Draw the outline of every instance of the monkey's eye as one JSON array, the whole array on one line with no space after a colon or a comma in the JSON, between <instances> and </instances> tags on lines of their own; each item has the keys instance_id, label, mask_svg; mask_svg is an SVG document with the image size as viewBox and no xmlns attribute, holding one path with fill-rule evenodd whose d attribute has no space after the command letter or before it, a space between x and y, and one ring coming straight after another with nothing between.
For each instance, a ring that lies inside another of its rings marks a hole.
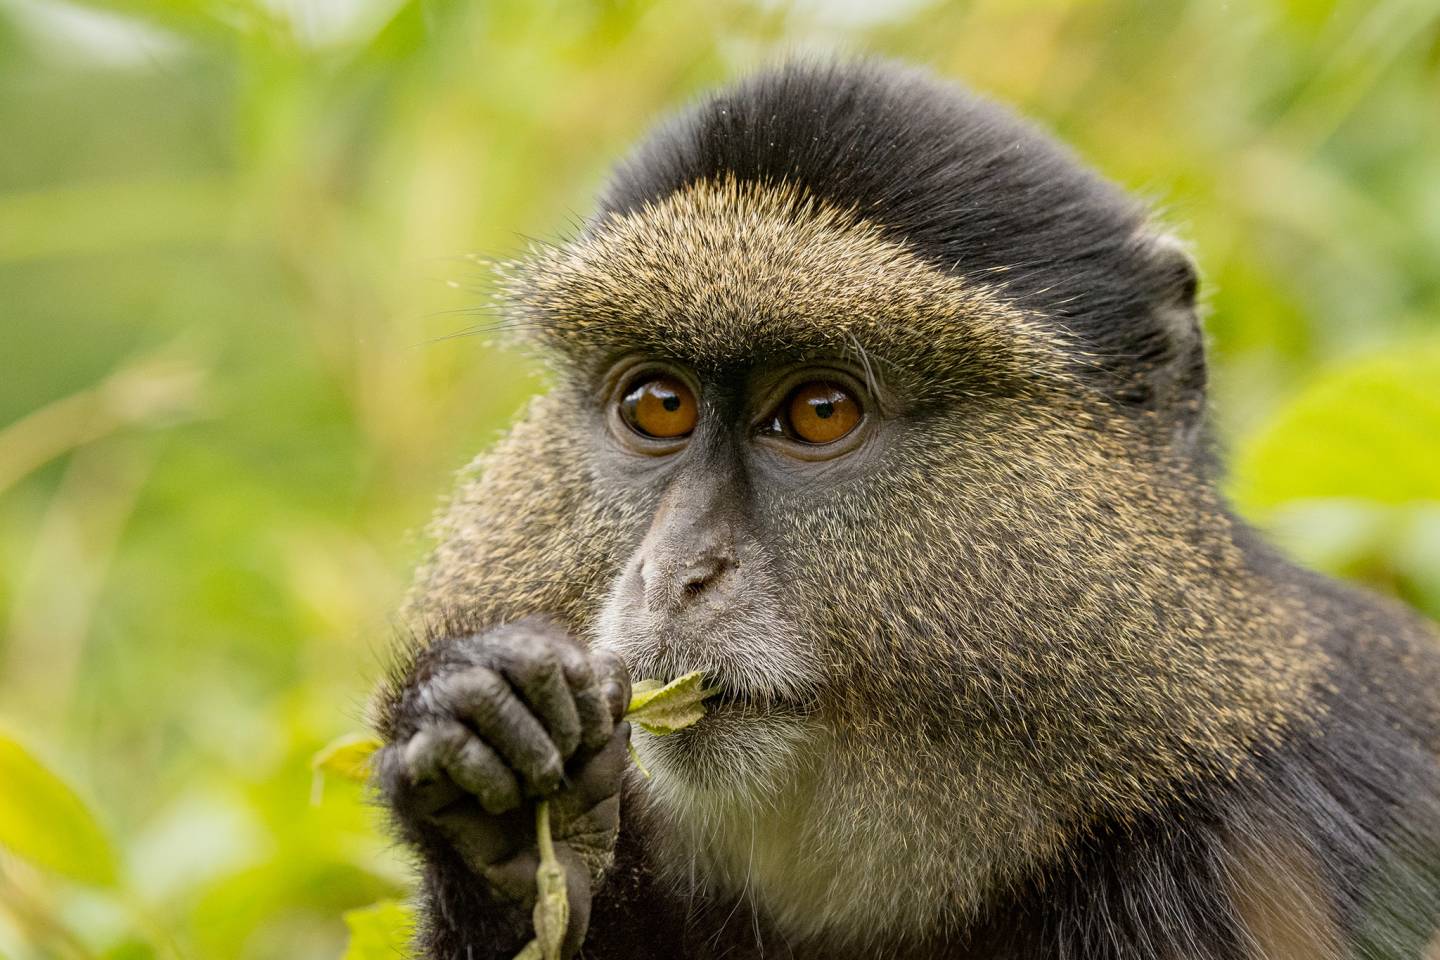
<instances>
[{"instance_id":1,"label":"monkey's eye","mask_svg":"<svg viewBox=\"0 0 1440 960\"><path fill-rule=\"evenodd\" d=\"M780 419L788 428L787 433L804 443L816 445L828 444L847 436L861 420L861 409L858 399L842 385L829 381L812 381L803 384L793 391L784 402Z\"/></svg>"},{"instance_id":2,"label":"monkey's eye","mask_svg":"<svg viewBox=\"0 0 1440 960\"><path fill-rule=\"evenodd\" d=\"M662 374L647 376L638 380L627 389L620 403L621 412L626 423L634 430L644 436L657 439L673 439L683 437L692 432L698 420L698 408L694 395L687 385L675 377Z\"/></svg>"}]
</instances>

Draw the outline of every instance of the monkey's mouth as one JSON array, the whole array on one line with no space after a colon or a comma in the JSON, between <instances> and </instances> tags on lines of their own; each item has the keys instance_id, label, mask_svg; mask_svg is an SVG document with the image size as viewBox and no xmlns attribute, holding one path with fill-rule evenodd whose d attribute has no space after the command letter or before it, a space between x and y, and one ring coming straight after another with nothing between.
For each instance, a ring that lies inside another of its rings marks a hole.
<instances>
[{"instance_id":1,"label":"monkey's mouth","mask_svg":"<svg viewBox=\"0 0 1440 960\"><path fill-rule=\"evenodd\" d=\"M722 717L740 719L778 713L793 714L801 712L803 703L800 699L770 691L753 689L731 678L707 672L702 681L703 686L712 691L703 701L705 717L697 724L704 724L706 720Z\"/></svg>"},{"instance_id":2,"label":"monkey's mouth","mask_svg":"<svg viewBox=\"0 0 1440 960\"><path fill-rule=\"evenodd\" d=\"M769 715L799 715L809 712L813 702L809 699L777 691L753 689L722 676L707 678L707 685L716 691L704 700L706 715L732 717L739 719Z\"/></svg>"},{"instance_id":3,"label":"monkey's mouth","mask_svg":"<svg viewBox=\"0 0 1440 960\"><path fill-rule=\"evenodd\" d=\"M720 709L728 707L746 707L755 703L756 699L749 691L729 685L718 685L718 692L705 699L706 709Z\"/></svg>"},{"instance_id":4,"label":"monkey's mouth","mask_svg":"<svg viewBox=\"0 0 1440 960\"><path fill-rule=\"evenodd\" d=\"M663 684L669 684L693 672L701 673L700 687L706 694L701 704L705 715L695 723L694 728L728 726L768 718L803 717L817 712L822 688L819 678L766 670L769 665L706 663L689 659L661 658L644 654L626 661L631 677L650 677Z\"/></svg>"},{"instance_id":5,"label":"monkey's mouth","mask_svg":"<svg viewBox=\"0 0 1440 960\"><path fill-rule=\"evenodd\" d=\"M775 711L776 703L768 698L761 698L745 690L729 688L722 688L718 692L704 701L705 717L700 723L725 719L743 720L747 718L755 718Z\"/></svg>"},{"instance_id":6,"label":"monkey's mouth","mask_svg":"<svg viewBox=\"0 0 1440 960\"><path fill-rule=\"evenodd\" d=\"M813 699L800 697L789 691L780 692L728 682L709 673L707 684L716 691L704 700L704 715L691 725L667 735L640 737L637 749L650 771L663 770L658 780L666 789L703 788L709 797L732 797L773 792L773 781L784 781L798 765L788 758L816 732L812 721Z\"/></svg>"}]
</instances>

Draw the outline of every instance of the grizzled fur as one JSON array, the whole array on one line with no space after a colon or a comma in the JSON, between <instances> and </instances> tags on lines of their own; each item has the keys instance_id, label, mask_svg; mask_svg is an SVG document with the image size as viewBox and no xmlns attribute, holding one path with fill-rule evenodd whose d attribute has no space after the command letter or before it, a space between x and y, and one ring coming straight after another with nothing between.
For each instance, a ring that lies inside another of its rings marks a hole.
<instances>
[{"instance_id":1,"label":"grizzled fur","mask_svg":"<svg viewBox=\"0 0 1440 960\"><path fill-rule=\"evenodd\" d=\"M408 614L431 644L417 647L382 698L380 730L392 742L405 731L404 695L441 661L447 636L543 613L599 646L614 643L613 582L650 525L662 492L651 480L607 468L595 378L628 351L683 364L705 384L740 379L758 358L848 357L863 365L894 433L867 468L838 467L828 487L765 486L713 448L686 461L693 476L724 476L756 549L757 595L772 604L776 669L795 661L817 676L807 733L712 757L701 775L667 775L689 732L636 744L657 776L628 784L615 859L596 891L584 956L1110 958L1335 960L1424 957L1440 926L1440 645L1431 627L1386 602L1294 568L1257 540L1216 495L1202 435L1204 372L1191 266L1176 245L1148 227L1141 209L1033 129L988 102L909 70L871 65L783 67L718 94L666 125L622 165L583 236L512 267L506 281L516 327L553 362L556 385L460 485ZM435 958L508 957L525 928L436 837L411 836L426 860L422 947ZM664 671L688 666L656 655L645 663Z\"/></svg>"}]
</instances>

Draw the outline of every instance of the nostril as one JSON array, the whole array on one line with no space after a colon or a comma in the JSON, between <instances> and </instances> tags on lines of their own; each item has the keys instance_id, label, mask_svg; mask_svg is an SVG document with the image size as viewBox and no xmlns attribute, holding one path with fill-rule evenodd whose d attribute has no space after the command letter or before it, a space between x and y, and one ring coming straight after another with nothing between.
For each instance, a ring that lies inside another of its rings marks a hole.
<instances>
[{"instance_id":1,"label":"nostril","mask_svg":"<svg viewBox=\"0 0 1440 960\"><path fill-rule=\"evenodd\" d=\"M702 560L686 570L681 580L681 591L682 599L687 601L696 599L726 573L732 565L725 557Z\"/></svg>"}]
</instances>

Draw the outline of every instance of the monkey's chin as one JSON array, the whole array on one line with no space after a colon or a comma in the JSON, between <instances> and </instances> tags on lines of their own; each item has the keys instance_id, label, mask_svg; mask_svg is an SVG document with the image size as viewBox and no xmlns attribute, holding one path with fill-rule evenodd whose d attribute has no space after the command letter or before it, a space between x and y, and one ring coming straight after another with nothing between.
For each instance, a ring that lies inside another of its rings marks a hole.
<instances>
[{"instance_id":1,"label":"monkey's chin","mask_svg":"<svg viewBox=\"0 0 1440 960\"><path fill-rule=\"evenodd\" d=\"M792 782L816 734L813 719L798 710L774 706L761 708L749 703L722 700L707 707L706 716L691 727L661 737L636 728L633 742L641 760L652 776L651 789L661 794L681 794L676 799L717 801L764 798L778 795Z\"/></svg>"}]
</instances>

